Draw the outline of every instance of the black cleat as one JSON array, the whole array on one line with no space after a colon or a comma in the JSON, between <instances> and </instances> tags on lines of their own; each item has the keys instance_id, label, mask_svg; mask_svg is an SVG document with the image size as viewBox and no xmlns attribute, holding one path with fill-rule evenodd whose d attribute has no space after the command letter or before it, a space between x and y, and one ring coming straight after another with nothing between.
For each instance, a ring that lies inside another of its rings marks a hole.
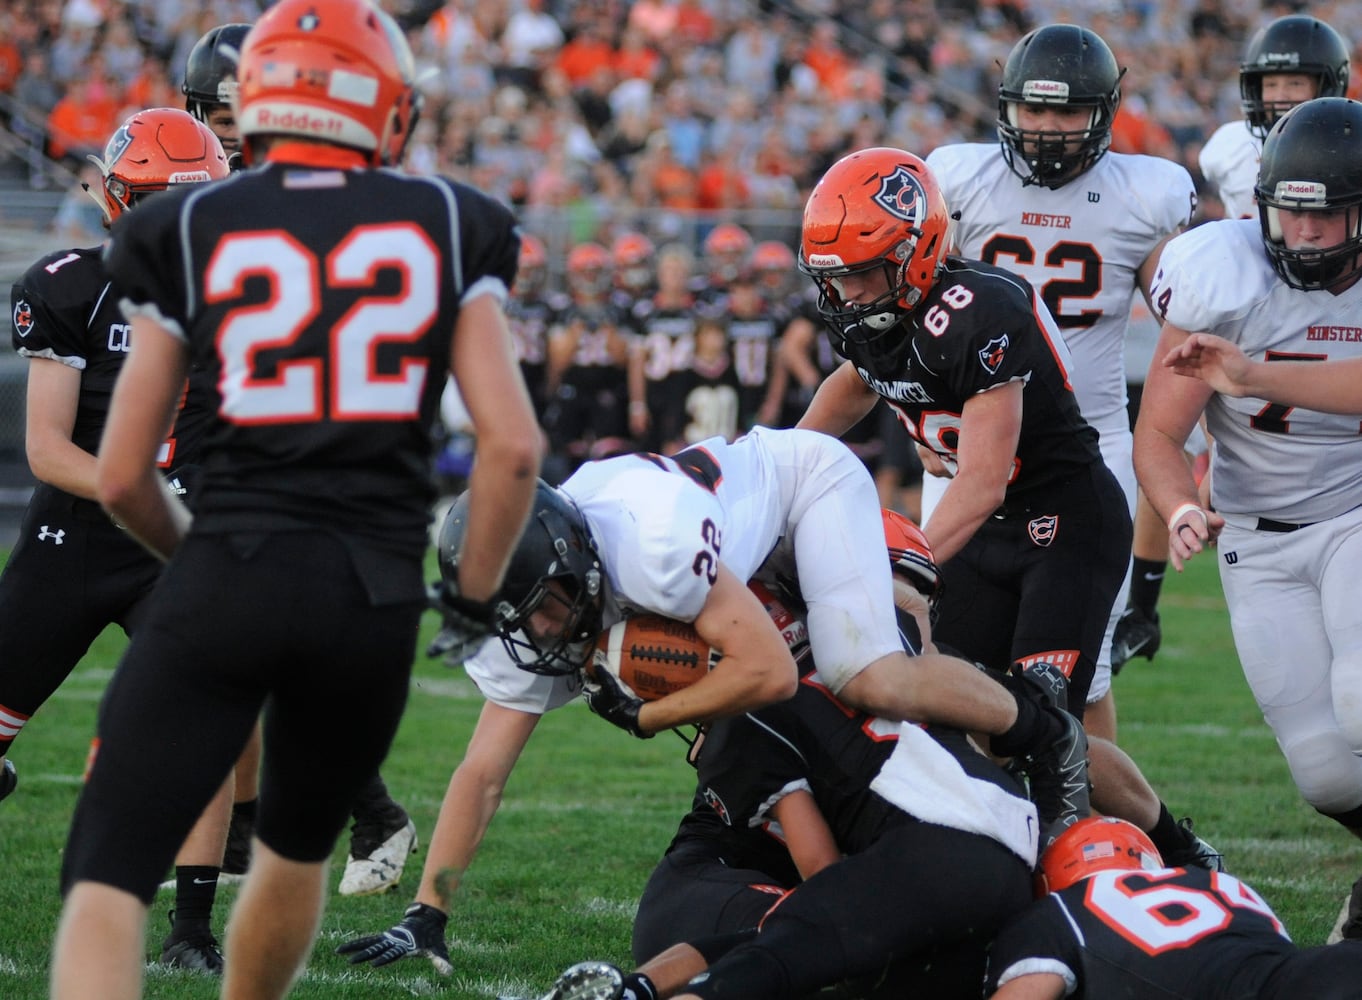
<instances>
[{"instance_id":1,"label":"black cleat","mask_svg":"<svg viewBox=\"0 0 1362 1000\"><path fill-rule=\"evenodd\" d=\"M1111 665L1113 674L1117 674L1131 658L1142 657L1152 661L1161 644L1161 629L1157 612L1149 615L1132 605L1125 609L1115 628L1111 646Z\"/></svg>"},{"instance_id":2,"label":"black cleat","mask_svg":"<svg viewBox=\"0 0 1362 1000\"><path fill-rule=\"evenodd\" d=\"M0 764L0 800L6 799L17 787L17 774L14 763L6 756Z\"/></svg>"},{"instance_id":3,"label":"black cleat","mask_svg":"<svg viewBox=\"0 0 1362 1000\"><path fill-rule=\"evenodd\" d=\"M224 960L217 940L210 930L205 929L178 936L174 930L174 911L170 912L172 932L162 944L160 964L191 971L201 972L216 976L223 975Z\"/></svg>"},{"instance_id":4,"label":"black cleat","mask_svg":"<svg viewBox=\"0 0 1362 1000\"><path fill-rule=\"evenodd\" d=\"M1066 711L1051 709L1061 720L1064 729L1061 737L1049 747L1028 757L1023 767L1029 779L1031 798L1037 809L1040 825L1040 849L1042 854L1066 828L1090 814L1089 788L1086 735L1079 720Z\"/></svg>"},{"instance_id":5,"label":"black cleat","mask_svg":"<svg viewBox=\"0 0 1362 1000\"><path fill-rule=\"evenodd\" d=\"M1343 940L1362 940L1362 878L1359 878L1354 884L1340 912L1333 929L1327 940L1327 944L1335 944Z\"/></svg>"},{"instance_id":6,"label":"black cleat","mask_svg":"<svg viewBox=\"0 0 1362 1000\"><path fill-rule=\"evenodd\" d=\"M1178 822L1177 827L1184 843L1175 849L1163 854L1163 861L1166 867L1197 867L1218 872L1225 872L1223 854L1196 835L1193 831L1191 818L1185 818Z\"/></svg>"}]
</instances>

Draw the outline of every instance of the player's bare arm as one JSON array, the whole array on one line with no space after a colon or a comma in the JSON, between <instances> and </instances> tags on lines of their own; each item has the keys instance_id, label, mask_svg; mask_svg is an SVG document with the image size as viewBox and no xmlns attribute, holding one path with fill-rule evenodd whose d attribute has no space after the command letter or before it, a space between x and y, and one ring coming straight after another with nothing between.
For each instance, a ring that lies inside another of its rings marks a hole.
<instances>
[{"instance_id":1,"label":"player's bare arm","mask_svg":"<svg viewBox=\"0 0 1362 1000\"><path fill-rule=\"evenodd\" d=\"M963 407L957 455L957 471L924 528L938 563L943 563L961 549L979 527L1003 502L1013 467L1021 429L1024 386L1019 382L1014 382L974 395Z\"/></svg>"},{"instance_id":2,"label":"player's bare arm","mask_svg":"<svg viewBox=\"0 0 1362 1000\"><path fill-rule=\"evenodd\" d=\"M806 790L796 790L781 797L771 810L772 817L778 822L785 836L786 846L802 878L806 880L824 868L841 859L841 852L827 823L812 794Z\"/></svg>"},{"instance_id":3,"label":"player's bare arm","mask_svg":"<svg viewBox=\"0 0 1362 1000\"><path fill-rule=\"evenodd\" d=\"M1186 561L1212 543L1224 525L1223 518L1202 506L1193 474L1183 455L1187 438L1210 399L1213 389L1199 380L1180 378L1164 365L1151 365L1140 413L1134 433L1134 462L1139 483L1152 506L1169 526L1170 559L1180 573ZM1165 357L1190 337L1188 332L1165 322L1154 357Z\"/></svg>"},{"instance_id":4,"label":"player's bare arm","mask_svg":"<svg viewBox=\"0 0 1362 1000\"><path fill-rule=\"evenodd\" d=\"M721 665L690 686L642 706L638 723L645 732L654 733L679 726L729 716L787 699L795 693L799 674L786 642L757 597L729 570L720 564L715 582L693 624L698 634L710 647L724 652Z\"/></svg>"},{"instance_id":5,"label":"player's bare arm","mask_svg":"<svg viewBox=\"0 0 1362 1000\"><path fill-rule=\"evenodd\" d=\"M471 494L467 542L460 568L460 592L471 599L487 600L498 586L530 509L541 455L541 439L535 415L516 359L510 333L499 302L489 293L466 303L460 311L452 347L450 366L477 432L477 458L469 478Z\"/></svg>"},{"instance_id":6,"label":"player's bare arm","mask_svg":"<svg viewBox=\"0 0 1362 1000\"><path fill-rule=\"evenodd\" d=\"M30 469L38 480L85 499L95 500L95 456L74 444L72 440L81 386L81 371L55 360L35 357L30 359L27 382L25 444Z\"/></svg>"},{"instance_id":7,"label":"player's bare arm","mask_svg":"<svg viewBox=\"0 0 1362 1000\"><path fill-rule=\"evenodd\" d=\"M110 515L157 557L166 561L187 532L191 518L186 507L168 492L156 468L156 455L169 430L186 378L188 367L186 345L158 321L142 314L132 318L132 348L117 381L95 471L98 498Z\"/></svg>"},{"instance_id":8,"label":"player's bare arm","mask_svg":"<svg viewBox=\"0 0 1362 1000\"><path fill-rule=\"evenodd\" d=\"M541 716L501 706L489 701L484 704L462 760L452 775L443 799L428 849L415 901L449 912L463 875L471 864L489 825L501 802L505 785Z\"/></svg>"},{"instance_id":9,"label":"player's bare arm","mask_svg":"<svg viewBox=\"0 0 1362 1000\"><path fill-rule=\"evenodd\" d=\"M1214 335L1199 333L1193 335L1163 358L1162 363L1178 374L1203 380L1216 392L1235 397L1251 396L1290 406L1298 406L1324 412L1349 414L1362 412L1362 359L1348 359L1321 363L1284 361L1269 363L1250 360L1237 345Z\"/></svg>"},{"instance_id":10,"label":"player's bare arm","mask_svg":"<svg viewBox=\"0 0 1362 1000\"><path fill-rule=\"evenodd\" d=\"M1051 973L1039 973L1022 976L1011 980L992 994L993 1000L1060 1000L1065 994L1065 983L1061 976Z\"/></svg>"},{"instance_id":11,"label":"player's bare arm","mask_svg":"<svg viewBox=\"0 0 1362 1000\"><path fill-rule=\"evenodd\" d=\"M851 362L845 362L827 377L819 388L805 413L798 421L796 427L819 431L840 437L869 413L878 401L878 395L860 378Z\"/></svg>"}]
</instances>

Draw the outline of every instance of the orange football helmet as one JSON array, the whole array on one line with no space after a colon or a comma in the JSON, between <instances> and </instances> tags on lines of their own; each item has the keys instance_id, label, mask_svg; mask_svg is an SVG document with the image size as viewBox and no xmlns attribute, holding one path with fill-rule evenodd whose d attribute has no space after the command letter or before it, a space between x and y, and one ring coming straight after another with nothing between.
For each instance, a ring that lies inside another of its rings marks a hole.
<instances>
[{"instance_id":1,"label":"orange football helmet","mask_svg":"<svg viewBox=\"0 0 1362 1000\"><path fill-rule=\"evenodd\" d=\"M751 267L763 289L780 295L790 290L791 280L796 272L796 261L794 253L783 241L769 240L755 244L751 259Z\"/></svg>"},{"instance_id":2,"label":"orange football helmet","mask_svg":"<svg viewBox=\"0 0 1362 1000\"><path fill-rule=\"evenodd\" d=\"M246 162L252 162L251 139L256 136L275 135L302 136L364 151L373 166L399 163L420 111L421 98L414 85L415 63L403 33L391 17L365 0L281 0L262 15L245 39L238 67L237 118Z\"/></svg>"},{"instance_id":3,"label":"orange football helmet","mask_svg":"<svg viewBox=\"0 0 1362 1000\"><path fill-rule=\"evenodd\" d=\"M1079 820L1063 832L1042 856L1037 881L1038 894L1060 891L1091 875L1110 869L1155 869L1163 867L1161 856L1149 837L1131 823L1114 817L1094 816Z\"/></svg>"},{"instance_id":4,"label":"orange football helmet","mask_svg":"<svg viewBox=\"0 0 1362 1000\"><path fill-rule=\"evenodd\" d=\"M534 294L544 285L547 274L547 251L542 241L532 234L521 232L521 239L515 283L513 290L515 294L522 296Z\"/></svg>"},{"instance_id":5,"label":"orange football helmet","mask_svg":"<svg viewBox=\"0 0 1362 1000\"><path fill-rule=\"evenodd\" d=\"M906 517L888 508L882 508L882 523L890 561L893 572L905 574L915 587L933 604L938 599L942 586L940 570L934 559L930 543L917 524Z\"/></svg>"},{"instance_id":6,"label":"orange football helmet","mask_svg":"<svg viewBox=\"0 0 1362 1000\"><path fill-rule=\"evenodd\" d=\"M570 290L576 295L595 298L603 295L609 290L611 279L611 259L609 251L602 245L592 242L585 242L573 247L567 256L566 265L567 277Z\"/></svg>"},{"instance_id":7,"label":"orange football helmet","mask_svg":"<svg viewBox=\"0 0 1362 1000\"><path fill-rule=\"evenodd\" d=\"M146 194L164 190L172 184L199 183L226 177L229 172L227 156L218 138L209 128L186 111L170 108L154 108L137 112L127 118L107 141L102 157L89 156L104 174L100 193L89 192L103 210L110 225Z\"/></svg>"},{"instance_id":8,"label":"orange football helmet","mask_svg":"<svg viewBox=\"0 0 1362 1000\"><path fill-rule=\"evenodd\" d=\"M722 283L732 282L742 276L749 266L753 247L752 237L745 229L735 223L720 223L703 240L702 248L712 280Z\"/></svg>"},{"instance_id":9,"label":"orange football helmet","mask_svg":"<svg viewBox=\"0 0 1362 1000\"><path fill-rule=\"evenodd\" d=\"M799 269L814 280L820 294L818 307L825 320L840 333L849 348L865 353L856 360L893 360L908 339L897 329L900 322L934 285L947 251L950 220L943 194L925 163L917 156L899 149L878 146L853 153L836 162L816 185L804 209ZM842 278L882 270L887 281L887 290L868 303L850 301L844 297Z\"/></svg>"},{"instance_id":10,"label":"orange football helmet","mask_svg":"<svg viewBox=\"0 0 1362 1000\"><path fill-rule=\"evenodd\" d=\"M652 284L655 249L653 242L640 232L626 231L617 236L611 246L611 254L615 271L615 281L618 286L629 291L642 292Z\"/></svg>"}]
</instances>

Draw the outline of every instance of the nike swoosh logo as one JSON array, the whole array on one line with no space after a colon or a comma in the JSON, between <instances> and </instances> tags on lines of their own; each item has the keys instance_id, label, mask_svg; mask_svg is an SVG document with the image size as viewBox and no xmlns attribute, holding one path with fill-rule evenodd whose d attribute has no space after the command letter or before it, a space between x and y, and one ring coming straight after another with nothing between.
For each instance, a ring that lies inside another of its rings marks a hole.
<instances>
[{"instance_id":1,"label":"nike swoosh logo","mask_svg":"<svg viewBox=\"0 0 1362 1000\"><path fill-rule=\"evenodd\" d=\"M202 879L196 878L191 881L196 885L203 885L216 884L217 879Z\"/></svg>"},{"instance_id":2,"label":"nike swoosh logo","mask_svg":"<svg viewBox=\"0 0 1362 1000\"><path fill-rule=\"evenodd\" d=\"M1152 582L1162 580L1165 574L1163 573L1153 573L1145 572L1143 575L1144 580Z\"/></svg>"}]
</instances>

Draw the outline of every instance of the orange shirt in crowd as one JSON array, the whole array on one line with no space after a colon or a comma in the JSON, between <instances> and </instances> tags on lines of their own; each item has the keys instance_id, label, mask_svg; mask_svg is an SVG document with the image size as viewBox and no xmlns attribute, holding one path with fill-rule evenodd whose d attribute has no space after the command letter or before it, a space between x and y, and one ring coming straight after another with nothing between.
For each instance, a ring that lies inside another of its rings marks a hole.
<instances>
[{"instance_id":1,"label":"orange shirt in crowd","mask_svg":"<svg viewBox=\"0 0 1362 1000\"><path fill-rule=\"evenodd\" d=\"M118 125L123 104L111 90L105 90L102 96L93 96L87 87L77 84L55 105L48 118L49 150L54 159L85 150L101 151L110 135Z\"/></svg>"},{"instance_id":2,"label":"orange shirt in crowd","mask_svg":"<svg viewBox=\"0 0 1362 1000\"><path fill-rule=\"evenodd\" d=\"M555 64L574 88L584 84L601 68L611 69L615 61L615 51L611 45L590 32L584 32L563 46L555 60Z\"/></svg>"}]
</instances>

